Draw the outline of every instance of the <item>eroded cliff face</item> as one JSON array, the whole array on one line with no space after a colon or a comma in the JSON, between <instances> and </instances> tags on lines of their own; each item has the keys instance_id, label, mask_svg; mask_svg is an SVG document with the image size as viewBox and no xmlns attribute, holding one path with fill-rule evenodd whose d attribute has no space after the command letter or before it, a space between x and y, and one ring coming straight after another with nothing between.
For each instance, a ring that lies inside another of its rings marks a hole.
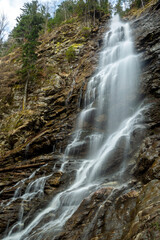
<instances>
[{"instance_id":1,"label":"eroded cliff face","mask_svg":"<svg viewBox=\"0 0 160 240\"><path fill-rule=\"evenodd\" d=\"M28 96L27 109L22 111L24 85L17 76L16 72L20 67L19 50L1 59L1 113L1 134L0 138L1 144L0 148L1 154L1 174L0 179L1 199L0 227L2 236L7 227L8 221L10 226L17 221L20 199L16 200L7 205L12 198L17 187L16 183L23 179L27 179L22 183L21 191L25 192L26 187L32 180L42 176L52 174L44 184L44 195L37 194L31 202L24 201L24 215L29 213L28 221L35 217L36 212L43 208L56 193L63 190L74 179L75 171L74 164L69 163L66 174L58 171L59 162L62 158L65 147L69 141L74 128L75 120L80 109L83 104L83 97L88 79L96 69L103 33L107 30L105 24L106 19L90 31L90 35L85 38L82 34L82 28L77 22L63 26L41 40L42 42L38 50L39 58L36 65L40 69L39 78L34 83L30 83ZM130 20L134 35L136 52L140 54L142 73L139 85L139 97L149 106L145 114L143 142L139 141L138 150L130 157L135 163L133 168L129 169L130 173L134 178L129 184L121 188L104 185L103 188L92 194L82 202L80 206L66 224L63 231L55 239L76 240L80 239L91 240L149 240L153 239L159 240L160 232L160 155L160 99L160 73L159 69L160 63L160 3L157 2L138 17ZM72 63L68 63L64 53L72 44L75 48L76 56ZM35 171L32 179L27 178ZM52 235L45 237L52 240Z\"/></svg>"},{"instance_id":2,"label":"eroded cliff face","mask_svg":"<svg viewBox=\"0 0 160 240\"><path fill-rule=\"evenodd\" d=\"M0 79L1 85L0 94L1 98L0 107L0 119L1 117L0 129L1 133L0 138L1 143L0 146L0 192L1 196L0 229L1 237L8 226L10 227L19 218L20 199L12 201L16 188L21 186L21 195L25 192L27 187L30 182L46 175L53 174L46 181L40 192L37 188L37 193L30 203L27 201L23 201L24 209L24 216L30 212L29 216L30 220L40 208L44 207L57 191L61 191L74 177L74 167L68 167L68 174L63 174L58 170L63 154L65 148L71 138L77 116L83 103L83 97L89 77L95 72L97 65L99 53L104 33L107 27L106 22L110 17L106 16L97 21L96 27L86 29L87 33L85 32L83 23L77 19L71 24L65 24L39 39L41 43L37 51L38 54L37 67L39 74L38 78L29 84L26 109L22 110L24 94L24 81L18 76L17 71L21 68L20 53L20 49L0 59ZM66 55L66 51L71 45L75 51L75 57L68 62ZM29 178L33 172L33 176ZM7 205L8 201L11 204Z\"/></svg>"}]
</instances>

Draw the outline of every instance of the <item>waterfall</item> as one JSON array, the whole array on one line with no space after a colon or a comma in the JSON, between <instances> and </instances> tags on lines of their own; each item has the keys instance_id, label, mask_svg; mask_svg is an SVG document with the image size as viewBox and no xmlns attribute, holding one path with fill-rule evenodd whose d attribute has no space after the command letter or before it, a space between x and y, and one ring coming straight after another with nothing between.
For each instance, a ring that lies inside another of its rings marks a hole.
<instances>
[{"instance_id":1,"label":"waterfall","mask_svg":"<svg viewBox=\"0 0 160 240\"><path fill-rule=\"evenodd\" d=\"M25 226L16 232L13 226L4 240L30 240L34 239L41 240L51 236L49 239L53 239L56 235L63 227L66 222L78 208L83 199L101 187L102 184L111 185L113 181L116 186L124 185L129 180L128 171L129 164L128 159L133 132L143 127L140 123L142 120L144 107L139 106L136 95L138 84L139 66L138 55L135 54L131 34L131 30L128 23L122 23L117 15L111 21L110 31L105 34L104 41L104 46L100 56L100 60L99 67L96 74L89 81L84 101L84 107L79 116L73 140L66 148L64 156L62 160L61 171L65 171L67 164L70 159L77 161L78 168L74 182L65 190L55 196L47 207L43 210L27 225L21 220L21 225Z\"/></svg>"}]
</instances>

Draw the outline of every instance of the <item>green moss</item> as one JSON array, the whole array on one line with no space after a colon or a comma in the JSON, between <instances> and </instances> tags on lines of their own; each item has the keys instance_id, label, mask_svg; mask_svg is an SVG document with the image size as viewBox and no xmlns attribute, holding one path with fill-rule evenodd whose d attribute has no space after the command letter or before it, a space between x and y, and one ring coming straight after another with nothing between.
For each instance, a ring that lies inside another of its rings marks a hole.
<instances>
[{"instance_id":1,"label":"green moss","mask_svg":"<svg viewBox=\"0 0 160 240\"><path fill-rule=\"evenodd\" d=\"M74 47L72 48L76 49L83 46L83 44L72 44L71 47Z\"/></svg>"},{"instance_id":2,"label":"green moss","mask_svg":"<svg viewBox=\"0 0 160 240\"><path fill-rule=\"evenodd\" d=\"M55 53L58 53L60 51L61 47L61 43L59 42L56 43L56 48Z\"/></svg>"},{"instance_id":3,"label":"green moss","mask_svg":"<svg viewBox=\"0 0 160 240\"><path fill-rule=\"evenodd\" d=\"M71 40L69 39L64 38L63 40L63 44L65 41L65 44L71 42Z\"/></svg>"},{"instance_id":4,"label":"green moss","mask_svg":"<svg viewBox=\"0 0 160 240\"><path fill-rule=\"evenodd\" d=\"M62 44L60 42L57 42L56 47L58 47Z\"/></svg>"},{"instance_id":5,"label":"green moss","mask_svg":"<svg viewBox=\"0 0 160 240\"><path fill-rule=\"evenodd\" d=\"M23 86L19 84L15 84L14 87L15 90L18 90L23 88Z\"/></svg>"},{"instance_id":6,"label":"green moss","mask_svg":"<svg viewBox=\"0 0 160 240\"><path fill-rule=\"evenodd\" d=\"M86 41L86 38L85 37L81 37L81 41Z\"/></svg>"}]
</instances>

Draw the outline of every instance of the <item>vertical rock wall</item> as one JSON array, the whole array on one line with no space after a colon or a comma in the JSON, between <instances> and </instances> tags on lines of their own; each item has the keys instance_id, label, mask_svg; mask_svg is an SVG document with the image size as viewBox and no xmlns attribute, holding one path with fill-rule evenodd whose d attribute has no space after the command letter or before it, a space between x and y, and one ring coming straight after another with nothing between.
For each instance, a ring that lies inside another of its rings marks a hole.
<instances>
[{"instance_id":1,"label":"vertical rock wall","mask_svg":"<svg viewBox=\"0 0 160 240\"><path fill-rule=\"evenodd\" d=\"M64 230L56 240L67 240L71 239L76 240L126 240L159 240L160 234L160 175L160 94L160 20L160 1L148 8L138 17L130 20L133 31L133 35L135 42L135 49L140 55L142 72L139 84L139 95L141 100L147 107L145 114L144 125L146 128L144 132L144 141L138 143L137 153L132 157L135 161L135 165L131 172L135 178L127 185L120 188L116 188L113 182L113 187L109 187L105 186L90 196L82 202L79 208L74 214L71 219L67 222Z\"/></svg>"},{"instance_id":2,"label":"vertical rock wall","mask_svg":"<svg viewBox=\"0 0 160 240\"><path fill-rule=\"evenodd\" d=\"M96 70L99 53L104 31L106 31L106 23L108 16L98 20L94 28L88 28L88 35L84 34L84 27L82 22L77 19L71 24L65 24L40 38L41 44L37 50L38 58L36 66L38 71L38 77L34 81L29 83L27 98L27 106L25 110L22 110L23 97L24 93L24 81L17 74L17 70L21 68L20 53L20 49L17 49L12 53L0 59L0 82L1 86L0 93L0 116L1 120L0 125L0 166L0 202L1 206L0 215L0 239L8 225L9 229L17 220L19 215L20 197L13 200L16 189L20 186L22 196L31 182L46 175L50 176L46 181L42 190L42 194L36 194L34 199L30 202L26 201L23 202L24 212L24 217L27 213L29 220L33 218L37 210L43 208L53 196L57 192L64 188L74 177L75 170L73 166L68 166L68 171L65 175L59 171L60 163L65 147L71 139L71 134L74 128L76 118L83 104L83 97L88 79ZM75 52L75 57L70 61L67 60L66 52L71 45ZM29 178L33 172L33 177Z\"/></svg>"}]
</instances>

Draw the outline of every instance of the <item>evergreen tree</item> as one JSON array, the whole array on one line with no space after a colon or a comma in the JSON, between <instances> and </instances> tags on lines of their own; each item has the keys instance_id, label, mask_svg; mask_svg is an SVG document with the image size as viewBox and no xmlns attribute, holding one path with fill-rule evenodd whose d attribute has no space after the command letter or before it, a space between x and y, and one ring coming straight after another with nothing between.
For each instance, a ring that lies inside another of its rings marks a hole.
<instances>
[{"instance_id":1,"label":"evergreen tree","mask_svg":"<svg viewBox=\"0 0 160 240\"><path fill-rule=\"evenodd\" d=\"M32 51L36 49L35 48L37 44L37 39L40 31L43 27L43 23L45 22L45 18L44 9L39 5L37 0L36 0L29 3L25 3L23 8L20 10L22 10L22 14L15 20L17 20L17 24L15 28L13 29L12 36L19 42L25 45L31 44L30 48L32 48ZM31 58L32 60L32 56L34 61L35 57L33 57L33 53L31 53ZM27 52L28 51L26 47L24 45L24 50L25 48Z\"/></svg>"},{"instance_id":2,"label":"evergreen tree","mask_svg":"<svg viewBox=\"0 0 160 240\"><path fill-rule=\"evenodd\" d=\"M109 0L76 0L78 1L70 0L65 0L59 5L56 11L55 10L54 18L49 20L49 24L48 25L50 30L54 25L58 25L72 17L77 16L77 15L83 18L84 16L84 20L86 24L91 24L95 25L96 19L97 16L96 15L97 12L106 13L110 13L110 5L108 1ZM98 15L99 17L100 15L100 14Z\"/></svg>"},{"instance_id":3,"label":"evergreen tree","mask_svg":"<svg viewBox=\"0 0 160 240\"><path fill-rule=\"evenodd\" d=\"M122 17L124 12L123 9L122 4L122 0L118 0L114 8L115 8L115 13L117 13Z\"/></svg>"},{"instance_id":4,"label":"evergreen tree","mask_svg":"<svg viewBox=\"0 0 160 240\"><path fill-rule=\"evenodd\" d=\"M21 72L23 79L25 79L25 93L23 105L23 108L25 108L27 95L28 83L29 81L34 79L36 74L35 62L37 58L36 49L36 48L38 44L38 36L41 29L42 29L46 19L44 7L39 4L37 0L36 0L29 3L25 3L23 8L20 10L22 10L22 14L17 19L17 24L15 28L13 30L12 35L21 45L22 43L22 63L23 61Z\"/></svg>"},{"instance_id":5,"label":"evergreen tree","mask_svg":"<svg viewBox=\"0 0 160 240\"><path fill-rule=\"evenodd\" d=\"M83 16L85 13L86 5L84 1L82 0L78 0L76 6L75 10L76 12L79 16Z\"/></svg>"}]
</instances>

